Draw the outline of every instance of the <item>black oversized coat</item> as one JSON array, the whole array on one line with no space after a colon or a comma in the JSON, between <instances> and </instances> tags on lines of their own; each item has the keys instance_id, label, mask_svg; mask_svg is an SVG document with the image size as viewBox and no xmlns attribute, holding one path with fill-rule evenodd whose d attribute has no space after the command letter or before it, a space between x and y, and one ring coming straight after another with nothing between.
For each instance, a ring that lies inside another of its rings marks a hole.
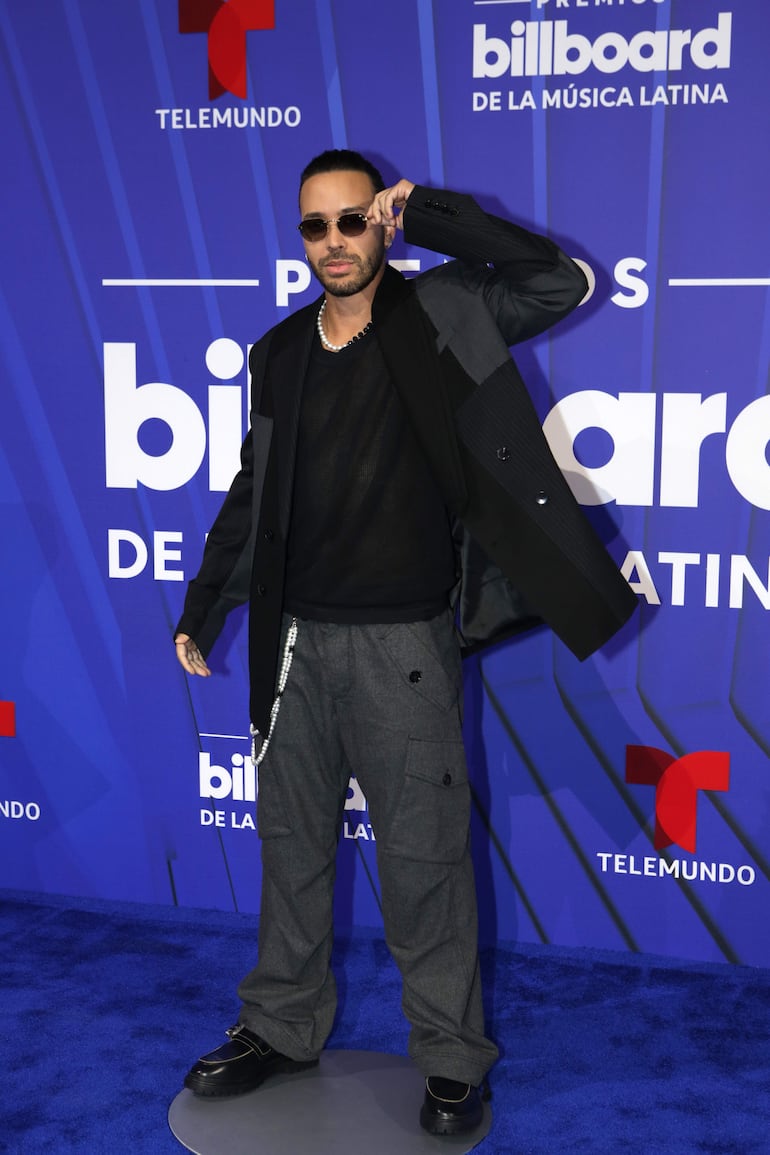
<instances>
[{"instance_id":1,"label":"black oversized coat","mask_svg":"<svg viewBox=\"0 0 770 1155\"><path fill-rule=\"evenodd\" d=\"M458 563L457 626L462 646L469 652L542 619L580 659L588 656L624 625L637 601L574 498L550 452L534 408L508 348L548 328L575 308L587 288L581 270L550 241L482 211L472 197L416 186L403 213L406 241L456 258L408 281L389 267L376 292L372 314L378 341L395 386L455 523ZM301 395L320 301L316 301L275 326L251 350L252 396L251 428L242 448L241 466L209 535L199 575L190 583L178 631L192 636L207 654L230 608L250 601L250 709L253 725L265 733L274 691Z\"/></svg>"}]
</instances>

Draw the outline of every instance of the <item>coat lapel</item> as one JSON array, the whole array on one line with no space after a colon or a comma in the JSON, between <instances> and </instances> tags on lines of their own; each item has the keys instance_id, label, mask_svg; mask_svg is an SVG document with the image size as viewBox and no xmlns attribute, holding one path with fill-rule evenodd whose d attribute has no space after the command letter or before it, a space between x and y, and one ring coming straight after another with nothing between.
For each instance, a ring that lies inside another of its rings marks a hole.
<instances>
[{"instance_id":1,"label":"coat lapel","mask_svg":"<svg viewBox=\"0 0 770 1155\"><path fill-rule=\"evenodd\" d=\"M374 299L372 313L375 330L389 373L435 479L449 508L456 514L461 513L467 501L467 493L451 405L443 384L436 344L436 332L421 306L411 284L392 268L387 267Z\"/></svg>"},{"instance_id":2,"label":"coat lapel","mask_svg":"<svg viewBox=\"0 0 770 1155\"><path fill-rule=\"evenodd\" d=\"M283 538L287 539L290 518L298 429L303 387L314 336L314 324L320 305L320 298L293 315L278 329L272 343L266 373L266 387L261 407L264 414L274 417L274 465L277 475L279 525Z\"/></svg>"}]
</instances>

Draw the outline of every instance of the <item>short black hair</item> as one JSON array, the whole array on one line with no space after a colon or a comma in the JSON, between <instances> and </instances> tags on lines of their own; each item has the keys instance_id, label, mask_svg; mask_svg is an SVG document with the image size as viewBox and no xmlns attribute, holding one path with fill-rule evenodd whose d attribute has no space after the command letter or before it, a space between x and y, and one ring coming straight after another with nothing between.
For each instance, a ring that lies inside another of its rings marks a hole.
<instances>
[{"instance_id":1,"label":"short black hair","mask_svg":"<svg viewBox=\"0 0 770 1155\"><path fill-rule=\"evenodd\" d=\"M347 171L364 172L371 180L374 194L383 190L386 186L380 171L365 157L357 151L348 149L329 149L319 154L309 162L301 173L300 182L300 191L305 182L313 176L330 172Z\"/></svg>"}]
</instances>

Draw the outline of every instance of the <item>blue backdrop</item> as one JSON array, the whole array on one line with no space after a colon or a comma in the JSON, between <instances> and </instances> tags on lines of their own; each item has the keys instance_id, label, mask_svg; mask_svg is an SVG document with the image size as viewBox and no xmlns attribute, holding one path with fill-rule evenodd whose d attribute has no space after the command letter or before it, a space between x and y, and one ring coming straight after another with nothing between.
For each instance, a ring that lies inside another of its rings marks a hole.
<instances>
[{"instance_id":1,"label":"blue backdrop","mask_svg":"<svg viewBox=\"0 0 770 1155\"><path fill-rule=\"evenodd\" d=\"M556 456L642 602L641 614L598 656L581 665L545 630L474 660L467 669L467 730L475 794L474 833L484 937L595 946L770 965L768 808L769 540L770 163L767 148L769 7L755 0L629 0L391 0L386 15L347 0L144 0L117 5L95 0L0 2L4 171L0 315L4 368L0 455L3 635L0 650L0 861L6 887L257 911L260 875L248 733L244 615L235 616L213 658L216 677L190 685L175 661L170 635L247 428L247 348L266 328L314 295L297 230L297 173L323 147L367 150L387 175L472 192L484 206L552 236L588 269L593 293L564 326L516 352ZM379 922L372 833L362 794L352 782L340 852L339 925ZM414 271L442 258L402 246L393 258Z\"/></svg>"}]
</instances>

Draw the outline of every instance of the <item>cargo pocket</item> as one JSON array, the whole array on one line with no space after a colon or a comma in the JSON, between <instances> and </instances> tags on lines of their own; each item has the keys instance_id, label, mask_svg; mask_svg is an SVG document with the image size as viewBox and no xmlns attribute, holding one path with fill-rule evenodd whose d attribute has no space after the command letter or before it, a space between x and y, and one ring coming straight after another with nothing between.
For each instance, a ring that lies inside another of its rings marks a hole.
<instances>
[{"instance_id":1,"label":"cargo pocket","mask_svg":"<svg viewBox=\"0 0 770 1155\"><path fill-rule=\"evenodd\" d=\"M257 828L260 839L266 839L290 835L292 831L280 785L270 767L264 762L258 769L257 822Z\"/></svg>"},{"instance_id":2,"label":"cargo pocket","mask_svg":"<svg viewBox=\"0 0 770 1155\"><path fill-rule=\"evenodd\" d=\"M437 741L410 738L403 787L389 822L387 836L382 847L386 853L418 862L451 864L460 861L467 847L470 816L470 794L464 748L461 740Z\"/></svg>"}]
</instances>

